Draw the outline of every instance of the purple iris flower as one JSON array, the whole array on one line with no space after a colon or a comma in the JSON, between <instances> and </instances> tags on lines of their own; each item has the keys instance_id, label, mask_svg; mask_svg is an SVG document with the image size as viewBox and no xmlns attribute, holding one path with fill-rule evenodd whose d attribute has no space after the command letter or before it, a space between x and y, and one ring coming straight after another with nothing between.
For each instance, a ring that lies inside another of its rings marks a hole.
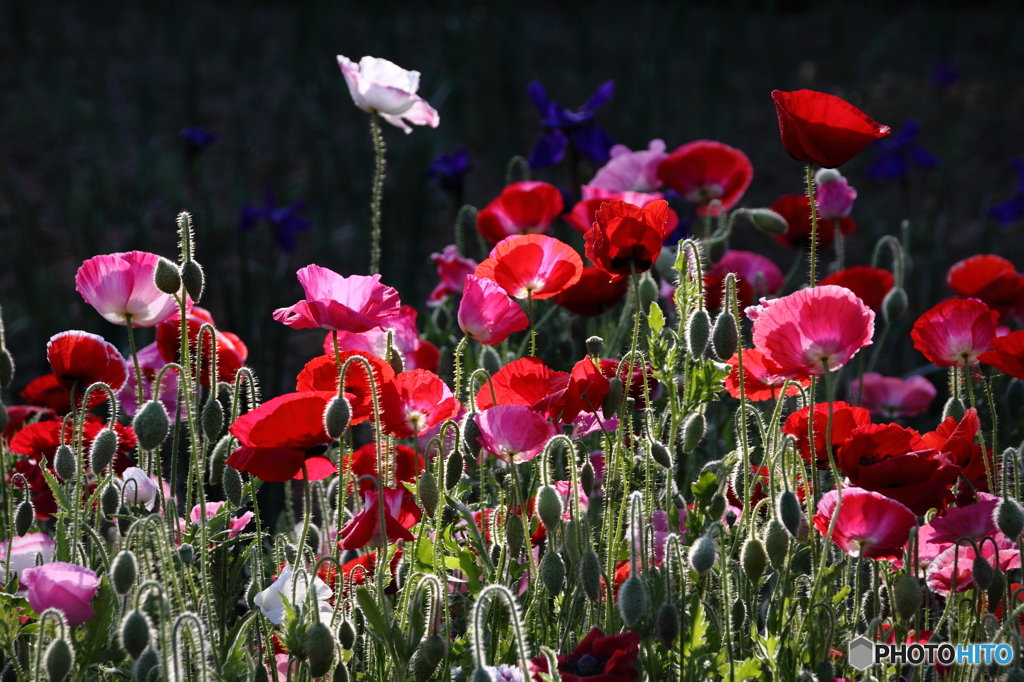
<instances>
[{"instance_id":1,"label":"purple iris flower","mask_svg":"<svg viewBox=\"0 0 1024 682\"><path fill-rule=\"evenodd\" d=\"M566 109L548 98L546 91L539 81L532 82L527 88L527 92L540 113L543 132L537 140L528 158L529 167L538 168L554 165L561 162L570 143L582 155L597 164L604 164L610 159L609 150L614 144L612 138L593 121L594 113L614 95L614 81L609 80L599 86L576 112Z\"/></svg>"},{"instance_id":2,"label":"purple iris flower","mask_svg":"<svg viewBox=\"0 0 1024 682\"><path fill-rule=\"evenodd\" d=\"M1018 176L1018 183L1014 195L1010 198L994 205L990 208L989 213L997 219L1001 225L1006 226L1020 219L1024 214L1024 160L1014 157L1011 161Z\"/></svg>"},{"instance_id":3,"label":"purple iris flower","mask_svg":"<svg viewBox=\"0 0 1024 682\"><path fill-rule=\"evenodd\" d=\"M216 134L200 127L193 126L184 128L180 132L180 137L184 143L186 156L190 159L196 156L205 149L215 143L218 139Z\"/></svg>"},{"instance_id":4,"label":"purple iris flower","mask_svg":"<svg viewBox=\"0 0 1024 682\"><path fill-rule=\"evenodd\" d=\"M299 216L305 209L303 202L296 202L289 205L279 206L275 202L272 185L268 184L265 191L265 205L261 207L247 204L243 207L238 226L240 230L247 232L253 229L258 221L263 220L268 221L273 229L278 246L283 250L290 253L296 248L295 233L309 228L311 224L309 220Z\"/></svg>"},{"instance_id":5,"label":"purple iris flower","mask_svg":"<svg viewBox=\"0 0 1024 682\"><path fill-rule=\"evenodd\" d=\"M893 180L905 176L909 171L911 162L922 168L931 168L939 164L939 159L918 144L917 139L920 129L920 123L914 120L907 120L896 133L872 143L878 151L878 155L866 173L871 177L884 180Z\"/></svg>"},{"instance_id":6,"label":"purple iris flower","mask_svg":"<svg viewBox=\"0 0 1024 682\"><path fill-rule=\"evenodd\" d=\"M438 154L426 171L427 175L436 182L446 192L452 195L457 203L461 203L464 177L471 168L469 151L464 147L458 147L452 154Z\"/></svg>"},{"instance_id":7,"label":"purple iris flower","mask_svg":"<svg viewBox=\"0 0 1024 682\"><path fill-rule=\"evenodd\" d=\"M958 69L951 61L944 59L940 59L934 66L931 75L931 82L938 87L953 88L959 81L960 74Z\"/></svg>"}]
</instances>

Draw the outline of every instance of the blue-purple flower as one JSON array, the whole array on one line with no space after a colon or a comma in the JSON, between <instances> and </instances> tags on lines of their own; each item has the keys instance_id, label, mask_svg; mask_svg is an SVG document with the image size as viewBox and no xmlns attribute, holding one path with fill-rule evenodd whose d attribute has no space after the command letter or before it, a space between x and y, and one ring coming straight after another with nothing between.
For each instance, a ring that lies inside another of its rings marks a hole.
<instances>
[{"instance_id":1,"label":"blue-purple flower","mask_svg":"<svg viewBox=\"0 0 1024 682\"><path fill-rule=\"evenodd\" d=\"M427 169L426 174L440 186L442 190L452 195L457 203L461 203L464 177L471 167L468 150L464 147L459 147L450 154L438 154Z\"/></svg>"},{"instance_id":2,"label":"blue-purple flower","mask_svg":"<svg viewBox=\"0 0 1024 682\"><path fill-rule=\"evenodd\" d=\"M909 171L911 163L923 168L931 168L939 164L939 159L919 145L917 139L920 129L920 123L914 120L907 120L895 134L871 143L878 151L878 155L866 173L871 177L884 180L897 179L906 175Z\"/></svg>"},{"instance_id":3,"label":"blue-purple flower","mask_svg":"<svg viewBox=\"0 0 1024 682\"><path fill-rule=\"evenodd\" d=\"M213 144L218 140L217 135L210 131L200 127L193 126L184 128L180 132L180 137L184 144L186 156L190 159L196 156L205 149Z\"/></svg>"},{"instance_id":4,"label":"blue-purple flower","mask_svg":"<svg viewBox=\"0 0 1024 682\"><path fill-rule=\"evenodd\" d=\"M309 228L311 223L300 215L305 209L303 202L296 202L288 205L278 206L275 202L272 185L268 184L265 191L265 203L262 207L246 204L242 210L238 228L243 231L250 231L260 219L268 221L273 229L278 246L287 253L295 250L295 233Z\"/></svg>"},{"instance_id":5,"label":"blue-purple flower","mask_svg":"<svg viewBox=\"0 0 1024 682\"><path fill-rule=\"evenodd\" d=\"M988 212L993 216L1004 226L1009 225L1024 216L1024 160L1014 157L1011 162L1018 176L1018 183L1013 196L992 206Z\"/></svg>"},{"instance_id":6,"label":"blue-purple flower","mask_svg":"<svg viewBox=\"0 0 1024 682\"><path fill-rule=\"evenodd\" d=\"M540 81L534 81L527 87L527 91L541 115L542 134L538 138L528 158L529 165L534 168L550 166L561 162L570 143L583 156L597 164L605 164L610 158L609 152L614 143L611 137L593 121L594 113L614 95L614 81L609 80L599 86L579 109L574 111L565 108L548 98L546 91Z\"/></svg>"}]
</instances>

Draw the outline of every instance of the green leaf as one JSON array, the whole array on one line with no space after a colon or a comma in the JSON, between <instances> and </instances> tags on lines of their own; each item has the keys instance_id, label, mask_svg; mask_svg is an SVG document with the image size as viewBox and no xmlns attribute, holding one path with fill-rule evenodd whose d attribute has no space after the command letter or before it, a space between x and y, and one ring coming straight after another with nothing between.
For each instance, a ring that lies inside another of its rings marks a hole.
<instances>
[{"instance_id":1,"label":"green leaf","mask_svg":"<svg viewBox=\"0 0 1024 682\"><path fill-rule=\"evenodd\" d=\"M377 641L388 642L391 635L391 628L389 623L382 612L373 595L366 586L358 586L356 592L356 598L360 608L366 619L369 632Z\"/></svg>"},{"instance_id":2,"label":"green leaf","mask_svg":"<svg viewBox=\"0 0 1024 682\"><path fill-rule=\"evenodd\" d=\"M40 467L41 470L47 483L51 490L60 508L66 511L70 511L72 507L70 500L67 496L61 485L54 474L44 467Z\"/></svg>"},{"instance_id":3,"label":"green leaf","mask_svg":"<svg viewBox=\"0 0 1024 682\"><path fill-rule=\"evenodd\" d=\"M735 676L735 680L760 679L761 675L761 666L760 661L755 658L749 658L741 662L734 662ZM728 660L719 667L719 674L725 679L729 679L730 667Z\"/></svg>"},{"instance_id":4,"label":"green leaf","mask_svg":"<svg viewBox=\"0 0 1024 682\"><path fill-rule=\"evenodd\" d=\"M851 587L845 587L840 590L832 597L833 605L837 606L846 599L851 591Z\"/></svg>"},{"instance_id":5,"label":"green leaf","mask_svg":"<svg viewBox=\"0 0 1024 682\"><path fill-rule=\"evenodd\" d=\"M697 600L693 615L692 622L688 629L688 639L684 643L684 661L687 654L691 655L702 647L705 643L705 639L708 627L708 621L705 614L703 604Z\"/></svg>"},{"instance_id":6,"label":"green leaf","mask_svg":"<svg viewBox=\"0 0 1024 682\"><path fill-rule=\"evenodd\" d=\"M100 662L108 658L104 649L112 642L111 626L118 621L117 614L117 596L109 582L107 577L103 576L100 587L91 603L95 614L84 626L84 636L78 647L78 654L84 662L88 664Z\"/></svg>"},{"instance_id":7,"label":"green leaf","mask_svg":"<svg viewBox=\"0 0 1024 682\"><path fill-rule=\"evenodd\" d=\"M648 313L647 320L651 330L652 337L658 337L665 325L665 317L663 312L657 302L652 302L650 308L650 312Z\"/></svg>"},{"instance_id":8,"label":"green leaf","mask_svg":"<svg viewBox=\"0 0 1024 682\"><path fill-rule=\"evenodd\" d=\"M699 501L704 505L710 504L712 498L718 490L718 482L716 474L710 471L704 471L701 475L699 479L691 484L691 489L695 496L695 500Z\"/></svg>"}]
</instances>

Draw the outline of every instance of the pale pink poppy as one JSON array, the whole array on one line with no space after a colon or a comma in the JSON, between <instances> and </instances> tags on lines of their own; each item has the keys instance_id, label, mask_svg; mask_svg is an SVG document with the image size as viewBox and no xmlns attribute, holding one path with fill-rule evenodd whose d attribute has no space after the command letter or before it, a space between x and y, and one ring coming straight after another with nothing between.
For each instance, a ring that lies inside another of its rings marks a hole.
<instances>
[{"instance_id":1,"label":"pale pink poppy","mask_svg":"<svg viewBox=\"0 0 1024 682\"><path fill-rule=\"evenodd\" d=\"M133 327L152 327L169 318L178 310L178 305L173 296L162 292L156 286L153 279L155 270L160 257L155 254L139 251L130 251L96 256L85 261L76 273L76 291L110 323L126 326L129 315Z\"/></svg>"},{"instance_id":2,"label":"pale pink poppy","mask_svg":"<svg viewBox=\"0 0 1024 682\"><path fill-rule=\"evenodd\" d=\"M338 55L337 60L355 104L365 111L380 114L383 119L409 134L412 130L405 122L415 125L428 125L435 128L439 125L439 114L417 93L421 73L403 69L386 59L364 56L357 65L345 56Z\"/></svg>"},{"instance_id":3,"label":"pale pink poppy","mask_svg":"<svg viewBox=\"0 0 1024 682\"><path fill-rule=\"evenodd\" d=\"M863 374L863 389L860 380L854 379L851 383L851 395L861 395L861 405L875 416L886 419L906 418L918 415L927 411L937 394L935 386L923 376L917 375L904 379L897 377L886 377L873 371Z\"/></svg>"},{"instance_id":4,"label":"pale pink poppy","mask_svg":"<svg viewBox=\"0 0 1024 682\"><path fill-rule=\"evenodd\" d=\"M476 421L481 433L479 442L486 450L503 461L517 464L528 461L540 454L552 436L557 435L557 430L541 415L527 407L516 405L503 405L490 408L476 415Z\"/></svg>"},{"instance_id":5,"label":"pale pink poppy","mask_svg":"<svg viewBox=\"0 0 1024 682\"><path fill-rule=\"evenodd\" d=\"M306 298L289 307L274 310L273 319L295 329L320 328L358 333L381 327L400 312L399 294L395 289L380 283L381 275L366 276L354 275L346 278L328 269L315 265L309 265L297 271L297 277L304 290Z\"/></svg>"},{"instance_id":6,"label":"pale pink poppy","mask_svg":"<svg viewBox=\"0 0 1024 682\"><path fill-rule=\"evenodd\" d=\"M37 614L51 607L62 612L68 625L72 627L85 623L94 616L94 611L89 602L93 599L100 585L100 580L95 572L87 568L73 564L62 562L50 562L41 566L25 569L21 576L21 582L27 589L27 598L30 605Z\"/></svg>"},{"instance_id":7,"label":"pale pink poppy","mask_svg":"<svg viewBox=\"0 0 1024 682\"><path fill-rule=\"evenodd\" d=\"M412 306L402 305L398 314L384 321L382 327L358 333L343 331L337 332L338 352L351 351L365 352L382 359L386 358L387 348L387 333L390 329L393 334L393 348L399 352L403 360L405 369L422 369L436 371L440 353L435 345L420 338L417 323L418 312ZM323 343L324 354L334 358L334 332L328 332Z\"/></svg>"},{"instance_id":8,"label":"pale pink poppy","mask_svg":"<svg viewBox=\"0 0 1024 682\"><path fill-rule=\"evenodd\" d=\"M770 301L763 299L761 305L747 308L747 316L753 320L753 340L755 347L780 368L779 376L797 377L824 374L826 361L829 372L842 367L862 348L872 343L875 313L848 289L834 285L825 285L814 288L803 289L781 298Z\"/></svg>"},{"instance_id":9,"label":"pale pink poppy","mask_svg":"<svg viewBox=\"0 0 1024 682\"><path fill-rule=\"evenodd\" d=\"M974 585L973 576L973 563L977 554L970 544L952 545L930 562L926 574L926 582L929 588L938 595L947 596L955 589L957 593L966 591ZM990 540L979 544L980 555L994 568L1002 574L1021 567L1020 553L1015 542L1005 537L1001 537L996 540L997 549ZM954 586L954 564L956 564L955 587ZM998 561L995 559L998 551Z\"/></svg>"},{"instance_id":10,"label":"pale pink poppy","mask_svg":"<svg viewBox=\"0 0 1024 682\"><path fill-rule=\"evenodd\" d=\"M505 290L494 281L470 275L465 280L465 288L458 312L458 323L463 332L480 343L493 346L505 340L510 334L526 329L529 325L529 319L518 304L509 297Z\"/></svg>"},{"instance_id":11,"label":"pale pink poppy","mask_svg":"<svg viewBox=\"0 0 1024 682\"><path fill-rule=\"evenodd\" d=\"M888 560L901 558L911 530L917 523L917 516L904 505L881 494L853 487L842 490L842 502L832 535L832 541L849 556ZM823 496L819 502L813 521L815 528L824 536L836 511L838 491L832 490Z\"/></svg>"},{"instance_id":12,"label":"pale pink poppy","mask_svg":"<svg viewBox=\"0 0 1024 682\"><path fill-rule=\"evenodd\" d=\"M588 186L619 192L653 192L663 185L657 175L658 167L667 156L665 142L659 138L650 141L648 148L644 150L632 151L624 145L614 145L610 150L610 159L595 175L588 185L584 185L584 192Z\"/></svg>"},{"instance_id":13,"label":"pale pink poppy","mask_svg":"<svg viewBox=\"0 0 1024 682\"><path fill-rule=\"evenodd\" d=\"M230 530L229 537L235 537L245 529L254 516L252 511L248 511L238 517L228 516L227 529ZM205 505L206 518L211 519L218 513L225 503L222 500L217 502L207 502ZM191 509L189 519L192 524L199 524L200 520L200 506L196 505Z\"/></svg>"},{"instance_id":14,"label":"pale pink poppy","mask_svg":"<svg viewBox=\"0 0 1024 682\"><path fill-rule=\"evenodd\" d=\"M10 570L12 575L20 575L24 570L35 567L38 555L42 557L42 563L52 562L55 544L52 539L45 533L29 533L23 536L15 536L11 541L0 541L0 582L7 583L6 571L8 556L8 543L10 542Z\"/></svg>"},{"instance_id":15,"label":"pale pink poppy","mask_svg":"<svg viewBox=\"0 0 1024 682\"><path fill-rule=\"evenodd\" d=\"M827 220L838 220L848 217L852 211L853 203L857 196L857 191L849 185L847 180L835 169L820 169L815 176L816 192L815 196L819 218Z\"/></svg>"},{"instance_id":16,"label":"pale pink poppy","mask_svg":"<svg viewBox=\"0 0 1024 682\"><path fill-rule=\"evenodd\" d=\"M149 511L153 509L159 489L156 482L139 467L132 466L125 469L121 475L121 481L124 489L123 498L127 504L145 506Z\"/></svg>"},{"instance_id":17,"label":"pale pink poppy","mask_svg":"<svg viewBox=\"0 0 1024 682\"><path fill-rule=\"evenodd\" d=\"M466 277L473 274L478 264L475 260L459 255L457 246L453 244L445 247L441 253L431 253L431 259L437 266L437 270L440 281L430 294L426 302L429 307L438 307L451 295L460 295L464 288Z\"/></svg>"}]
</instances>

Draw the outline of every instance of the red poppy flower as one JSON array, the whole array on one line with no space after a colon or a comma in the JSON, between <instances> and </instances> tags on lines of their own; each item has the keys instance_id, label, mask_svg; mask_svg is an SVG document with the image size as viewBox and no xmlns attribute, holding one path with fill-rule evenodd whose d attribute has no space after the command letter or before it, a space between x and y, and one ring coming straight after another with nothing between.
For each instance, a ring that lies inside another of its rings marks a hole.
<instances>
[{"instance_id":1,"label":"red poppy flower","mask_svg":"<svg viewBox=\"0 0 1024 682\"><path fill-rule=\"evenodd\" d=\"M323 415L329 400L335 396L335 392L287 393L264 403L258 408L239 417L228 430L241 444L228 458L227 464L238 470L247 472L265 481L284 481L303 478L303 465L306 466L310 480L320 480L336 472L337 468L325 453L332 439L324 431Z\"/></svg>"},{"instance_id":2,"label":"red poppy flower","mask_svg":"<svg viewBox=\"0 0 1024 682\"><path fill-rule=\"evenodd\" d=\"M121 387L127 379L127 367L124 359L115 347L98 335L76 330L72 330L53 335L47 345L47 358L53 372L61 385L70 390L77 382L79 393L83 393L93 383L102 382L107 384L115 391Z\"/></svg>"},{"instance_id":3,"label":"red poppy flower","mask_svg":"<svg viewBox=\"0 0 1024 682\"><path fill-rule=\"evenodd\" d=\"M483 411L495 405L517 405L532 407L553 393L565 389L569 381L569 373L550 369L539 359L532 357L524 357L508 364L491 377L491 382L484 382L478 390L476 397L477 409Z\"/></svg>"},{"instance_id":4,"label":"red poppy flower","mask_svg":"<svg viewBox=\"0 0 1024 682\"><path fill-rule=\"evenodd\" d=\"M585 235L593 225L596 219L596 212L605 202L618 200L642 208L655 201L663 199L664 195L659 192L642 192L630 191L616 192L584 184L581 188L583 199L577 202L571 211L563 216L563 220L576 230ZM679 224L678 214L670 207L668 211L668 222L665 230L671 234Z\"/></svg>"},{"instance_id":5,"label":"red poppy flower","mask_svg":"<svg viewBox=\"0 0 1024 682\"><path fill-rule=\"evenodd\" d=\"M582 412L597 412L610 388L609 379L604 376L591 358L587 357L575 364L569 378L569 382L564 389L555 392L533 406L534 409L542 410L553 420L559 420L565 423L571 422Z\"/></svg>"},{"instance_id":6,"label":"red poppy flower","mask_svg":"<svg viewBox=\"0 0 1024 682\"><path fill-rule=\"evenodd\" d=\"M705 306L710 310L716 310L720 308L725 295L725 279L728 272L737 276L737 292L741 308L752 305L763 296L775 295L784 283L784 275L775 263L762 255L753 252L734 250L730 250L704 274L704 286Z\"/></svg>"},{"instance_id":7,"label":"red poppy flower","mask_svg":"<svg viewBox=\"0 0 1024 682\"><path fill-rule=\"evenodd\" d=\"M516 182L508 186L477 215L477 229L482 236L492 243L497 243L512 235L534 234L546 232L553 221L562 212L564 205L562 195L555 186L542 182Z\"/></svg>"},{"instance_id":8,"label":"red poppy flower","mask_svg":"<svg viewBox=\"0 0 1024 682\"><path fill-rule=\"evenodd\" d=\"M996 255L982 254L960 261L952 266L947 273L947 285L961 297L977 298L999 313L1001 321L1013 317L1019 317L1024 306L1024 277L1017 272L1013 263Z\"/></svg>"},{"instance_id":9,"label":"red poppy flower","mask_svg":"<svg viewBox=\"0 0 1024 682\"><path fill-rule=\"evenodd\" d=\"M779 368L756 349L743 350L744 388L746 399L753 402L778 399L785 378L778 374ZM738 357L734 354L727 362L733 368L730 374L725 380L725 388L731 396L738 399L740 397L739 384ZM785 395L794 396L800 394L800 386L807 386L810 380L805 377L792 382Z\"/></svg>"},{"instance_id":10,"label":"red poppy flower","mask_svg":"<svg viewBox=\"0 0 1024 682\"><path fill-rule=\"evenodd\" d=\"M845 164L873 141L889 134L890 128L875 122L863 112L844 100L829 94L808 90L785 92L776 90L771 93L775 103L782 143L792 158L827 168L833 168Z\"/></svg>"},{"instance_id":11,"label":"red poppy flower","mask_svg":"<svg viewBox=\"0 0 1024 682\"><path fill-rule=\"evenodd\" d=\"M978 362L978 356L993 347L991 342L996 333L999 315L977 299L950 299L937 305L922 315L915 323L911 332L914 347L921 351L930 362L941 367L973 365Z\"/></svg>"},{"instance_id":12,"label":"red poppy flower","mask_svg":"<svg viewBox=\"0 0 1024 682\"><path fill-rule=\"evenodd\" d=\"M948 455L951 461L962 469L962 475L970 481L976 490L988 491L986 467L985 459L988 458L988 469L995 473L996 471L991 450L986 450L983 457L981 445L976 443L975 439L980 428L980 421L976 408L968 408L959 423L952 417L946 418L935 430L921 435L926 447Z\"/></svg>"},{"instance_id":13,"label":"red poppy flower","mask_svg":"<svg viewBox=\"0 0 1024 682\"><path fill-rule=\"evenodd\" d=\"M417 369L402 372L383 387L381 404L384 427L387 432L399 438L410 437L421 434L441 422L455 417L461 405L453 396L449 387L435 374L426 370Z\"/></svg>"},{"instance_id":14,"label":"red poppy flower","mask_svg":"<svg viewBox=\"0 0 1024 682\"><path fill-rule=\"evenodd\" d=\"M345 394L349 401L352 412L351 423L355 425L373 416L373 400L370 382L363 362L356 360L349 364L345 378ZM337 393L339 373L334 353L317 357L309 361L297 377L296 392L328 392ZM350 357L359 356L364 358L370 363L375 384L379 396L383 386L395 379L395 373L391 366L379 357L358 351L341 351L339 357L342 367Z\"/></svg>"},{"instance_id":15,"label":"red poppy flower","mask_svg":"<svg viewBox=\"0 0 1024 682\"><path fill-rule=\"evenodd\" d=\"M248 349L238 336L232 333L216 330L216 337L218 382L233 382L239 369L244 365L248 355ZM181 342L180 313L156 326L156 342L163 360L168 363L179 362ZM194 360L198 356L199 331L203 324L216 325L212 316L205 308L194 306L187 316L188 335L190 351ZM200 377L200 381L203 386L210 386L211 339L207 332L203 339L203 360Z\"/></svg>"},{"instance_id":16,"label":"red poppy flower","mask_svg":"<svg viewBox=\"0 0 1024 682\"><path fill-rule=\"evenodd\" d=\"M557 662L558 671L563 682L633 682L639 674L635 666L639 654L640 634L634 631L628 631L608 637L598 628L594 627L569 655L559 654ZM530 674L535 682L540 682L539 673L549 673L547 658L543 656L529 660Z\"/></svg>"},{"instance_id":17,"label":"red poppy flower","mask_svg":"<svg viewBox=\"0 0 1024 682\"><path fill-rule=\"evenodd\" d=\"M904 505L881 494L853 487L842 490L842 502L833 532L832 541L850 556L889 560L901 558L911 529L917 525L917 519L913 512ZM816 529L824 536L836 511L838 491L832 490L824 495L819 502L813 521Z\"/></svg>"},{"instance_id":18,"label":"red poppy flower","mask_svg":"<svg viewBox=\"0 0 1024 682\"><path fill-rule=\"evenodd\" d=\"M352 587L365 584L373 580L376 566L377 552L368 552L346 562L341 566L343 583L341 591L343 598L348 596ZM337 595L335 588L335 564L326 562L320 565L317 576L336 592L328 601L332 606ZM397 569L402 557L402 548L398 547L391 554L390 567L392 578L385 590L385 594L393 594L397 592Z\"/></svg>"},{"instance_id":19,"label":"red poppy flower","mask_svg":"<svg viewBox=\"0 0 1024 682\"><path fill-rule=\"evenodd\" d=\"M851 291L867 306L877 313L881 312L882 303L886 294L892 289L894 281L894 275L886 270L869 266L853 266L839 271L821 280L820 285L836 285L844 287Z\"/></svg>"},{"instance_id":20,"label":"red poppy flower","mask_svg":"<svg viewBox=\"0 0 1024 682\"><path fill-rule=\"evenodd\" d=\"M993 366L1011 376L1024 380L1024 331L1016 331L1004 336L992 338L991 344L994 349L980 354L978 360L986 364Z\"/></svg>"},{"instance_id":21,"label":"red poppy flower","mask_svg":"<svg viewBox=\"0 0 1024 682\"><path fill-rule=\"evenodd\" d=\"M961 471L945 454L929 448L916 431L894 424L868 424L855 429L845 440L837 455L837 464L853 485L880 493L903 504L920 516L934 508L941 511L954 499L950 489Z\"/></svg>"},{"instance_id":22,"label":"red poppy flower","mask_svg":"<svg viewBox=\"0 0 1024 682\"><path fill-rule=\"evenodd\" d=\"M698 140L680 146L659 164L657 173L659 180L690 202L696 204L698 214L707 214L709 202L715 199L721 202L723 210L728 211L739 201L750 184L753 176L753 168L748 157L740 150L716 141Z\"/></svg>"},{"instance_id":23,"label":"red poppy flower","mask_svg":"<svg viewBox=\"0 0 1024 682\"><path fill-rule=\"evenodd\" d=\"M377 450L376 443L369 443L357 449L345 458L345 465L348 469L359 481L358 486L360 491L376 490L377 464ZM397 443L394 461L394 477L397 482L417 482L424 468L424 458L412 448ZM353 487L350 482L349 489L351 493ZM372 477L372 480L362 477Z\"/></svg>"},{"instance_id":24,"label":"red poppy flower","mask_svg":"<svg viewBox=\"0 0 1024 682\"><path fill-rule=\"evenodd\" d=\"M61 444L61 429L64 424L62 420L36 422L24 427L11 439L9 447L11 452L28 457L37 462L48 462L51 467L56 451ZM133 429L115 422L112 427L118 436L118 444L113 464L113 471L119 475L132 464L127 455L138 443ZM84 422L82 435L84 448L87 453L95 437L107 426L97 416L89 415ZM63 442L68 445L73 439L74 429L70 423L63 429Z\"/></svg>"},{"instance_id":25,"label":"red poppy flower","mask_svg":"<svg viewBox=\"0 0 1024 682\"><path fill-rule=\"evenodd\" d=\"M670 233L667 228L668 218L668 203L663 200L650 203L642 209L620 201L607 202L597 211L594 224L585 236L585 255L597 266L617 278L628 276L631 272L642 273L650 269L660 254L665 237Z\"/></svg>"},{"instance_id":26,"label":"red poppy flower","mask_svg":"<svg viewBox=\"0 0 1024 682\"><path fill-rule=\"evenodd\" d=\"M70 391L62 385L58 377L51 373L34 379L24 388L20 394L23 399L30 404L51 409L58 415L62 416L71 411L71 404ZM93 397L90 401L90 407L97 405L104 399L105 395L101 394Z\"/></svg>"},{"instance_id":27,"label":"red poppy flower","mask_svg":"<svg viewBox=\"0 0 1024 682\"><path fill-rule=\"evenodd\" d=\"M374 490L364 492L364 505L360 512L345 524L339 532L338 547L343 550L359 549L369 545L380 547L383 539L380 527L380 512L378 504L378 492ZM419 522L421 511L412 494L404 486L398 489L384 488L385 512L385 529L388 543L400 540L411 541L416 538L408 531Z\"/></svg>"},{"instance_id":28,"label":"red poppy flower","mask_svg":"<svg viewBox=\"0 0 1024 682\"><path fill-rule=\"evenodd\" d=\"M544 299L554 296L576 283L582 274L583 266L581 257L572 247L554 238L537 234L507 237L493 248L488 258L477 267L475 276L494 280L511 296L521 299L529 298Z\"/></svg>"},{"instance_id":29,"label":"red poppy flower","mask_svg":"<svg viewBox=\"0 0 1024 682\"><path fill-rule=\"evenodd\" d=\"M786 233L774 236L779 243L790 248L805 247L809 246L812 228L810 204L806 194L785 194L771 204L770 209L781 215L788 225ZM823 220L819 215L817 235L819 248L824 248L832 244L835 239L835 221ZM856 232L856 225L852 218L846 217L838 220L841 234L845 236Z\"/></svg>"},{"instance_id":30,"label":"red poppy flower","mask_svg":"<svg viewBox=\"0 0 1024 682\"><path fill-rule=\"evenodd\" d=\"M27 425L40 422L55 420L57 416L53 409L34 405L11 405L6 408L8 421L0 436L4 440L9 442L17 432Z\"/></svg>"},{"instance_id":31,"label":"red poppy flower","mask_svg":"<svg viewBox=\"0 0 1024 682\"><path fill-rule=\"evenodd\" d=\"M644 380L645 374L647 380L646 393L653 398L657 398L656 392L660 387L659 383L653 374L654 370L650 363L646 363L646 369L638 363L634 363L632 375L629 384L629 397L635 400L636 409L641 410L646 408ZM600 370L603 375L610 379L618 372L624 389L626 384L626 379L629 374L629 362L622 363L620 368L620 359L606 358L599 361ZM604 415L608 418L612 415Z\"/></svg>"},{"instance_id":32,"label":"red poppy flower","mask_svg":"<svg viewBox=\"0 0 1024 682\"><path fill-rule=\"evenodd\" d=\"M832 439L833 453L835 454L844 441L858 427L870 424L870 413L865 409L850 405L842 401L834 401L833 406ZM810 412L807 406L789 415L782 429L783 433L791 435L796 439L797 447L805 462L810 462L809 417ZM819 469L828 470L829 466L825 442L828 417L828 403L819 403L814 406L814 421L813 426L816 463Z\"/></svg>"},{"instance_id":33,"label":"red poppy flower","mask_svg":"<svg viewBox=\"0 0 1024 682\"><path fill-rule=\"evenodd\" d=\"M554 302L574 313L586 316L598 316L611 309L622 299L629 287L629 281L624 278L613 279L609 273L597 267L585 266L579 281L556 296Z\"/></svg>"}]
</instances>

